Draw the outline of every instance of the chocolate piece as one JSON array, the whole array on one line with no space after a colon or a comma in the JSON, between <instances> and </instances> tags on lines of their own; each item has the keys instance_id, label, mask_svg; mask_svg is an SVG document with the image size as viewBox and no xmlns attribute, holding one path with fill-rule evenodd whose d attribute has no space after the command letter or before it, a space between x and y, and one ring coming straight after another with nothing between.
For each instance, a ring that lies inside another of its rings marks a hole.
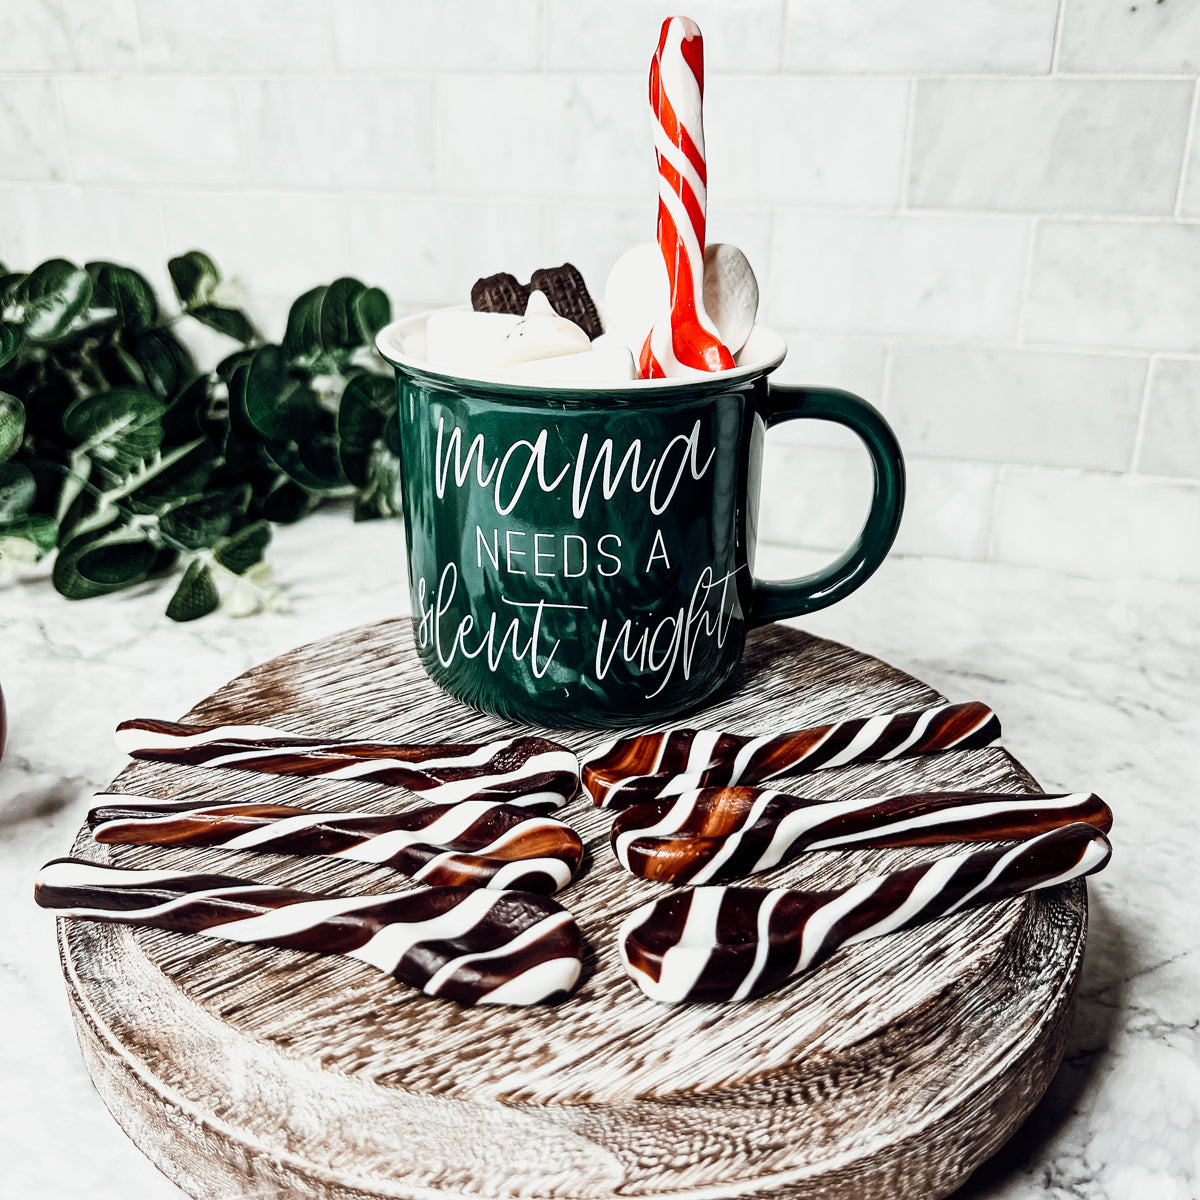
<instances>
[{"instance_id":1,"label":"chocolate piece","mask_svg":"<svg viewBox=\"0 0 1200 1200\"><path fill-rule=\"evenodd\" d=\"M578 269L568 262L556 268L540 268L534 271L529 284L521 284L511 273L500 273L477 280L471 290L472 309L479 312L492 312L525 315L531 292L535 290L543 292L555 312L579 326L591 340L601 335L603 329L597 308Z\"/></svg>"},{"instance_id":2,"label":"chocolate piece","mask_svg":"<svg viewBox=\"0 0 1200 1200\"><path fill-rule=\"evenodd\" d=\"M532 287L521 283L511 273L499 273L477 280L471 290L472 310L479 312L505 313L519 315L524 314Z\"/></svg>"},{"instance_id":3,"label":"chocolate piece","mask_svg":"<svg viewBox=\"0 0 1200 1200\"><path fill-rule=\"evenodd\" d=\"M742 1000L771 991L793 976L822 962L840 948L954 913L971 906L1054 885L1101 870L1112 853L1106 837L1090 824L1072 824L1008 848L966 852L827 892L713 886L678 891L637 909L623 924L617 936L625 970L648 997L665 1002Z\"/></svg>"},{"instance_id":4,"label":"chocolate piece","mask_svg":"<svg viewBox=\"0 0 1200 1200\"><path fill-rule=\"evenodd\" d=\"M565 263L555 268L538 268L531 277L530 290L538 290L544 293L556 313L576 324L593 340L604 332L596 305L589 293L581 273L573 264Z\"/></svg>"},{"instance_id":5,"label":"chocolate piece","mask_svg":"<svg viewBox=\"0 0 1200 1200\"><path fill-rule=\"evenodd\" d=\"M749 786L692 790L676 798L637 804L618 814L612 826L611 843L619 862L634 875L676 885L723 883L783 864L810 850L936 845L950 843L1025 839L1075 822L1085 822L1107 834L1113 817L1107 805L1094 794L1014 795L974 792L935 792L823 802Z\"/></svg>"},{"instance_id":6,"label":"chocolate piece","mask_svg":"<svg viewBox=\"0 0 1200 1200\"><path fill-rule=\"evenodd\" d=\"M757 783L820 769L950 750L965 750L989 745L1001 735L998 718L985 704L973 702L904 713L858 718L799 731L752 737L715 730L678 729L617 739L597 747L581 760L582 784L594 803L602 807L623 807L642 800L661 798L704 787Z\"/></svg>"},{"instance_id":7,"label":"chocolate piece","mask_svg":"<svg viewBox=\"0 0 1200 1200\"><path fill-rule=\"evenodd\" d=\"M522 808L553 809L563 805L577 790L578 762L569 750L544 738L524 737L483 744L403 744L306 737L263 726L182 724L148 719L132 719L119 724L116 737L118 748L135 758L278 774L361 780L401 786L447 804L469 799L499 799Z\"/></svg>"},{"instance_id":8,"label":"chocolate piece","mask_svg":"<svg viewBox=\"0 0 1200 1200\"><path fill-rule=\"evenodd\" d=\"M62 916L158 928L250 944L354 957L430 995L468 1005L479 1003L531 1004L558 1000L573 988L581 970L581 937L572 915L551 899L527 893L448 887L356 897L328 897L221 875L125 870L67 858L49 862L35 880L35 900L40 906L58 910Z\"/></svg>"},{"instance_id":9,"label":"chocolate piece","mask_svg":"<svg viewBox=\"0 0 1200 1200\"><path fill-rule=\"evenodd\" d=\"M429 885L510 889L552 894L570 882L582 859L583 845L573 829L559 821L494 801L470 800L391 815L366 812L322 812L284 804L265 803L201 805L103 793L87 817L96 841L107 844L210 846L282 854L331 856L386 866Z\"/></svg>"}]
</instances>

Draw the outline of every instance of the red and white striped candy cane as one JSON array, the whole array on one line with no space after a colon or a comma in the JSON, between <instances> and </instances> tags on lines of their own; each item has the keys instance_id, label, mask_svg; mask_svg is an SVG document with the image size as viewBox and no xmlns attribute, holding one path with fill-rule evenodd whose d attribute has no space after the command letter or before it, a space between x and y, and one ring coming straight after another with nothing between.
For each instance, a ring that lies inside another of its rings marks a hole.
<instances>
[{"instance_id":1,"label":"red and white striped candy cane","mask_svg":"<svg viewBox=\"0 0 1200 1200\"><path fill-rule=\"evenodd\" d=\"M703 79L703 41L698 26L685 16L665 19L650 70L649 87L659 179L658 241L667 267L670 287L670 314L653 325L639 356L640 378L676 377L733 368L734 361L704 307L703 292L706 210L706 169L702 115Z\"/></svg>"}]
</instances>

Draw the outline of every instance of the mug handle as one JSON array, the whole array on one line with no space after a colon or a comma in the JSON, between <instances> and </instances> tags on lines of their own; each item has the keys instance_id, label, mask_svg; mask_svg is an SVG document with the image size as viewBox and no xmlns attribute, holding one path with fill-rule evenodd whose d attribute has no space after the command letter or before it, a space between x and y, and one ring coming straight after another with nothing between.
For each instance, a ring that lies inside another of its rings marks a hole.
<instances>
[{"instance_id":1,"label":"mug handle","mask_svg":"<svg viewBox=\"0 0 1200 1200\"><path fill-rule=\"evenodd\" d=\"M829 566L811 575L784 581L754 581L748 622L753 626L804 614L835 603L864 583L883 561L896 536L904 506L905 476L903 456L894 434L882 415L864 399L837 389L769 385L761 409L767 429L785 421L804 418L830 421L847 427L862 440L871 458L874 480L871 509L854 544Z\"/></svg>"}]
</instances>

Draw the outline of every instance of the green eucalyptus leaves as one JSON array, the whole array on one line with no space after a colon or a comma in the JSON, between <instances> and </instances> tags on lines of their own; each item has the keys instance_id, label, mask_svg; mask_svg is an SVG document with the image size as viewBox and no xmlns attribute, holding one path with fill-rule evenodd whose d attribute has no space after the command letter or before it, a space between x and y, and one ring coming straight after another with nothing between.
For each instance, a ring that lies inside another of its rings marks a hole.
<instances>
[{"instance_id":1,"label":"green eucalyptus leaves","mask_svg":"<svg viewBox=\"0 0 1200 1200\"><path fill-rule=\"evenodd\" d=\"M48 260L26 275L0 267L0 577L16 573L57 549L52 576L55 589L72 600L101 595L183 569L166 614L187 621L213 611L226 596L226 608L249 612L267 597L263 559L272 523L297 521L325 497L353 497L355 520L396 515L399 473L393 384L373 352L374 335L391 317L386 294L350 277L313 289L294 301L282 345L265 344L208 254L192 251L170 260L169 271L181 312L166 315L148 280L131 268L101 261L79 267L63 259ZM233 350L211 372L201 372L175 329L191 319L232 338Z\"/></svg>"}]
</instances>

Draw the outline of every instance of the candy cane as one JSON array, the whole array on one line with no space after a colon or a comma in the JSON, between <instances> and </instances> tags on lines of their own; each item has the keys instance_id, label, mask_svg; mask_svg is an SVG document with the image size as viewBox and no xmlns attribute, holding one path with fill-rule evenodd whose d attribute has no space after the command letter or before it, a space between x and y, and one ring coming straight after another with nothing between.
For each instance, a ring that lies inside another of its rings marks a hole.
<instances>
[{"instance_id":1,"label":"candy cane","mask_svg":"<svg viewBox=\"0 0 1200 1200\"><path fill-rule=\"evenodd\" d=\"M707 182L702 115L703 81L703 41L697 24L685 17L672 17L664 21L650 71L649 88L659 180L658 240L667 269L670 288L670 316L655 323L644 342L639 359L640 378L691 376L734 367L734 361L704 307L703 294Z\"/></svg>"}]
</instances>

